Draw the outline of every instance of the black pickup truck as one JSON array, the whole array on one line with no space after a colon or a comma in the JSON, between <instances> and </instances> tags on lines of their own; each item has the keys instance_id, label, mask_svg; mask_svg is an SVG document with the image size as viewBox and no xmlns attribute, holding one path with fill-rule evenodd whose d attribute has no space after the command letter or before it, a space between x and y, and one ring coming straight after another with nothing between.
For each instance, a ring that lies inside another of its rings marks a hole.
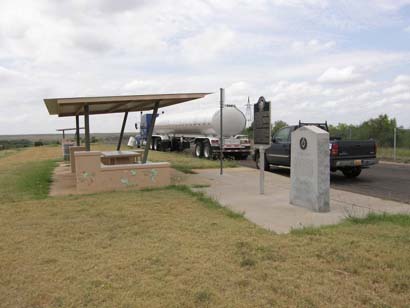
<instances>
[{"instance_id":1,"label":"black pickup truck","mask_svg":"<svg viewBox=\"0 0 410 308\"><path fill-rule=\"evenodd\" d=\"M330 171L335 172L338 170L342 171L345 176L349 178L353 178L359 176L362 170L372 165L377 164L376 153L376 144L374 140L361 141L347 140L341 140L337 138L330 137L329 152L330 150ZM291 155L290 157L291 143L291 133L300 127L306 125L314 125L328 131L327 123L303 123L299 122L299 125L285 127L278 131L272 138L271 146L265 150L265 170L269 170L271 165L290 167ZM259 169L259 150L255 148L255 159L257 168Z\"/></svg>"}]
</instances>

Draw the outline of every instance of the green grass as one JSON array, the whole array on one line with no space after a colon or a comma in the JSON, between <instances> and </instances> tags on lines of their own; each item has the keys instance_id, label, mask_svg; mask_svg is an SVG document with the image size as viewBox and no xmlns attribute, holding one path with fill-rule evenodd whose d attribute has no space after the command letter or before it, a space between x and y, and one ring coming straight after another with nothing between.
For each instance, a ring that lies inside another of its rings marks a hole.
<instances>
[{"instance_id":1,"label":"green grass","mask_svg":"<svg viewBox=\"0 0 410 308\"><path fill-rule=\"evenodd\" d=\"M23 200L34 200L47 198L51 181L52 173L57 163L56 160L42 160L40 161L36 161L24 163L20 165L13 165L5 170L0 168L0 195L2 200L11 202Z\"/></svg>"},{"instance_id":2,"label":"green grass","mask_svg":"<svg viewBox=\"0 0 410 308\"><path fill-rule=\"evenodd\" d=\"M223 208L214 200L185 186L175 186L159 189L44 198L44 186L36 186L24 191L6 182L22 183L39 178L47 187L49 170L60 151L46 148L26 150L12 155L0 161L0 182L8 187L1 186L0 221L0 307L406 307L410 301L410 238L409 217L404 215L371 215L361 220L349 219L339 225L298 230L286 235L276 235L249 222L240 215ZM12 200L2 198L9 192L26 195ZM32 192L36 187L43 192L40 199Z\"/></svg>"},{"instance_id":3,"label":"green grass","mask_svg":"<svg viewBox=\"0 0 410 308\"><path fill-rule=\"evenodd\" d=\"M406 227L410 227L410 215L402 214L375 213L374 213L370 213L364 217L358 217L350 216L346 218L343 222L337 225L319 226L321 227L308 226L301 228L295 228L291 230L291 234L301 236L307 235L312 236L319 236L323 235L326 230L331 229L337 228L343 225L345 226L360 225L392 225Z\"/></svg>"},{"instance_id":4,"label":"green grass","mask_svg":"<svg viewBox=\"0 0 410 308\"><path fill-rule=\"evenodd\" d=\"M168 161L171 163L172 167L180 171L188 174L193 173L193 169L206 169L219 168L221 163L217 160L200 159L192 156L192 154L184 152L183 153L167 152L162 152L150 151L149 154L148 159L152 161ZM237 167L238 163L233 160L226 159L224 162L224 167L229 168Z\"/></svg>"},{"instance_id":5,"label":"green grass","mask_svg":"<svg viewBox=\"0 0 410 308\"><path fill-rule=\"evenodd\" d=\"M397 162L410 163L410 149L404 148L397 148L396 156L396 160ZM384 160L393 161L393 148L387 148L379 147L377 150L377 157Z\"/></svg>"},{"instance_id":6,"label":"green grass","mask_svg":"<svg viewBox=\"0 0 410 308\"><path fill-rule=\"evenodd\" d=\"M387 213L380 214L374 213L370 213L367 217L363 218L349 217L347 221L354 224L391 224L400 226L405 227L410 227L410 215L398 214L385 214Z\"/></svg>"}]
</instances>

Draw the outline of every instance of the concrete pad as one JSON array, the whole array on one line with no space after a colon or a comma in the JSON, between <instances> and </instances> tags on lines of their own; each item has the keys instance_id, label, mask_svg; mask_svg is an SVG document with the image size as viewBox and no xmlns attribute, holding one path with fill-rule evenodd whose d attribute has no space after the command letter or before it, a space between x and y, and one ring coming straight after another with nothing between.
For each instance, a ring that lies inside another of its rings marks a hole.
<instances>
[{"instance_id":1,"label":"concrete pad","mask_svg":"<svg viewBox=\"0 0 410 308\"><path fill-rule=\"evenodd\" d=\"M70 164L63 162L58 165L53 172L52 181L49 194L51 196L55 196L72 195L77 194L75 174L71 172Z\"/></svg>"},{"instance_id":2,"label":"concrete pad","mask_svg":"<svg viewBox=\"0 0 410 308\"><path fill-rule=\"evenodd\" d=\"M330 190L330 212L324 213L313 212L307 209L294 206L289 203L290 185L290 178L265 171L265 195L259 195L259 170L244 167L238 168L225 169L223 177L219 175L219 169L194 170L197 174L191 176L205 179L210 183L210 187L199 189L223 205L238 213L243 213L246 218L258 225L277 233L288 233L291 229L309 226L319 226L339 223L348 216L362 217L371 212L384 213L405 213L410 214L410 205L333 189Z\"/></svg>"}]
</instances>

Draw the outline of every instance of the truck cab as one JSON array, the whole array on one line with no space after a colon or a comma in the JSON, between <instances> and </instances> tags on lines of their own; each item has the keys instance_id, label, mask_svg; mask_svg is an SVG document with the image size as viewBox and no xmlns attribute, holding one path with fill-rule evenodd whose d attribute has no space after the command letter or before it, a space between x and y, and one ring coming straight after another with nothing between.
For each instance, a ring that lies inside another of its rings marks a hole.
<instances>
[{"instance_id":1,"label":"truck cab","mask_svg":"<svg viewBox=\"0 0 410 308\"><path fill-rule=\"evenodd\" d=\"M376 145L374 140L365 140L361 141L351 140L342 140L330 137L329 145L330 157L330 171L335 172L338 170L342 171L345 176L349 178L353 178L359 176L362 170L371 166L377 163L376 154ZM299 125L288 126L283 128L276 132L272 138L270 147L265 150L265 170L270 170L270 165L290 167L291 163L291 133L303 125L314 125L328 131L327 123L303 123L299 122ZM257 168L259 168L259 150L255 148L255 159Z\"/></svg>"}]
</instances>

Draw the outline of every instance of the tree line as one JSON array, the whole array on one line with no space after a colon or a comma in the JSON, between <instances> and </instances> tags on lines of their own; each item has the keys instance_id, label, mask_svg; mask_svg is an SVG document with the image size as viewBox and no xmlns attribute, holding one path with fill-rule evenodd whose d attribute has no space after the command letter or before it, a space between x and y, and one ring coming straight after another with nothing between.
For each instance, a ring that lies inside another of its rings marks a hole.
<instances>
[{"instance_id":1,"label":"tree line","mask_svg":"<svg viewBox=\"0 0 410 308\"><path fill-rule=\"evenodd\" d=\"M410 148L410 129L407 129L402 126L397 126L397 122L395 118L391 118L386 114L382 114L375 118L372 118L357 125L352 124L340 123L336 125L329 125L329 133L332 138L340 138L346 140L366 140L371 139L375 140L378 146L383 147L393 147L394 143L394 128L397 128L397 133L396 137L397 147ZM288 126L288 123L281 120L273 122L272 129L272 135L282 128ZM253 135L252 131L252 127L246 130L250 137Z\"/></svg>"}]
</instances>

